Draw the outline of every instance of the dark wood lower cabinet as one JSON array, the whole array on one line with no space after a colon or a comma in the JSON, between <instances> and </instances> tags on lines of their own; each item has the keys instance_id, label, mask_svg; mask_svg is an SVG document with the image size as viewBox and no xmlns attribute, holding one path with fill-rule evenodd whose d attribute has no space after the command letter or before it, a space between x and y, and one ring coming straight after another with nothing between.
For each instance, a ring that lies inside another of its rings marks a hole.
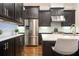
<instances>
[{"instance_id":1,"label":"dark wood lower cabinet","mask_svg":"<svg viewBox=\"0 0 79 59\"><path fill-rule=\"evenodd\" d=\"M24 44L24 36L25 35L14 38L14 48L15 56L21 56L22 50L23 52Z\"/></svg>"},{"instance_id":2,"label":"dark wood lower cabinet","mask_svg":"<svg viewBox=\"0 0 79 59\"><path fill-rule=\"evenodd\" d=\"M15 49L15 55L18 56L20 55L20 51L19 47L20 49L19 45L20 41L19 43L19 37L18 37L14 39L15 43L14 45L15 45L14 51Z\"/></svg>"},{"instance_id":3,"label":"dark wood lower cabinet","mask_svg":"<svg viewBox=\"0 0 79 59\"><path fill-rule=\"evenodd\" d=\"M12 41L12 39L8 40L5 41L1 42L0 43L0 56L12 56L14 51L12 49L14 48L12 44L13 44Z\"/></svg>"},{"instance_id":4,"label":"dark wood lower cabinet","mask_svg":"<svg viewBox=\"0 0 79 59\"><path fill-rule=\"evenodd\" d=\"M15 38L9 39L5 41L0 42L0 56L21 56L21 51L23 50L24 46L24 36L20 36Z\"/></svg>"},{"instance_id":5,"label":"dark wood lower cabinet","mask_svg":"<svg viewBox=\"0 0 79 59\"><path fill-rule=\"evenodd\" d=\"M8 48L7 53L8 51L7 55L9 56L13 56L14 54L14 39L9 39L7 43Z\"/></svg>"},{"instance_id":6,"label":"dark wood lower cabinet","mask_svg":"<svg viewBox=\"0 0 79 59\"><path fill-rule=\"evenodd\" d=\"M0 42L0 56L5 56L6 54L5 43L6 42Z\"/></svg>"},{"instance_id":7,"label":"dark wood lower cabinet","mask_svg":"<svg viewBox=\"0 0 79 59\"><path fill-rule=\"evenodd\" d=\"M43 47L42 51L43 49L43 56L52 56L53 55L52 51L53 51L51 47L54 46L55 46L56 41L43 41L42 43Z\"/></svg>"},{"instance_id":8,"label":"dark wood lower cabinet","mask_svg":"<svg viewBox=\"0 0 79 59\"><path fill-rule=\"evenodd\" d=\"M19 36L21 37L17 37L14 39L15 43L15 55L17 56L21 56L21 52L23 51L24 45L24 36Z\"/></svg>"}]
</instances>

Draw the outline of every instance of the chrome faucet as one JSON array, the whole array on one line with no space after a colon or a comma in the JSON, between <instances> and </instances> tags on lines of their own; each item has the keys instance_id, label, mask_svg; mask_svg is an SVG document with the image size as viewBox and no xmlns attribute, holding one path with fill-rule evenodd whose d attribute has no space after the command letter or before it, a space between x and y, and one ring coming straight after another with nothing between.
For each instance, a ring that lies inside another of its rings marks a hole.
<instances>
[{"instance_id":1,"label":"chrome faucet","mask_svg":"<svg viewBox=\"0 0 79 59\"><path fill-rule=\"evenodd\" d=\"M71 27L71 31L75 36L76 32L76 28L75 24L72 24Z\"/></svg>"}]
</instances>

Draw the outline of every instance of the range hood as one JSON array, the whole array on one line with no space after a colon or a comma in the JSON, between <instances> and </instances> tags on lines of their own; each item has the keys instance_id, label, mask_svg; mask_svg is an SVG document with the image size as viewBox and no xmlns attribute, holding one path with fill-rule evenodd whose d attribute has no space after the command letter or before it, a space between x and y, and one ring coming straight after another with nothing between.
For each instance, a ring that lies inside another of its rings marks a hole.
<instances>
[{"instance_id":1,"label":"range hood","mask_svg":"<svg viewBox=\"0 0 79 59\"><path fill-rule=\"evenodd\" d=\"M52 21L65 21L64 14L63 10L64 12L64 4L62 3L52 3L51 6L51 17Z\"/></svg>"},{"instance_id":2,"label":"range hood","mask_svg":"<svg viewBox=\"0 0 79 59\"><path fill-rule=\"evenodd\" d=\"M51 16L52 21L65 21L64 15L59 15L61 16Z\"/></svg>"}]
</instances>

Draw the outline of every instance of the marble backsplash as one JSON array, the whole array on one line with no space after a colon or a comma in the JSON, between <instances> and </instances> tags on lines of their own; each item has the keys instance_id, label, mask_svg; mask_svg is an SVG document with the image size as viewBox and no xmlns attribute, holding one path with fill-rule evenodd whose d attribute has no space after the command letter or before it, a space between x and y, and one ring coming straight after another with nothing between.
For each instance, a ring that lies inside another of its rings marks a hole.
<instances>
[{"instance_id":1,"label":"marble backsplash","mask_svg":"<svg viewBox=\"0 0 79 59\"><path fill-rule=\"evenodd\" d=\"M47 27L48 26L39 27L39 33L53 33L54 32L54 28L57 28L58 30L58 32L71 33L72 33L71 28L71 26L61 26L61 22L53 22L52 21L51 26ZM79 27L76 26L76 33L79 33Z\"/></svg>"},{"instance_id":2,"label":"marble backsplash","mask_svg":"<svg viewBox=\"0 0 79 59\"><path fill-rule=\"evenodd\" d=\"M9 36L14 34L14 30L17 28L17 24L10 22L0 22L0 30L2 30L2 35L1 33L0 37Z\"/></svg>"}]
</instances>

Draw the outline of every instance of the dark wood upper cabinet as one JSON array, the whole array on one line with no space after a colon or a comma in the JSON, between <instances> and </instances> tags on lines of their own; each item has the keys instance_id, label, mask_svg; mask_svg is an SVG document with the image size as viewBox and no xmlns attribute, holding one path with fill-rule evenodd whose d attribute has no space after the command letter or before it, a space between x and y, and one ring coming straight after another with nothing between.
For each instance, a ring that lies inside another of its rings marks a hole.
<instances>
[{"instance_id":1,"label":"dark wood upper cabinet","mask_svg":"<svg viewBox=\"0 0 79 59\"><path fill-rule=\"evenodd\" d=\"M23 3L0 3L0 17L7 21L16 22L16 23L23 24L24 22L23 18L22 20L23 7Z\"/></svg>"},{"instance_id":2,"label":"dark wood upper cabinet","mask_svg":"<svg viewBox=\"0 0 79 59\"><path fill-rule=\"evenodd\" d=\"M4 4L0 3L0 15L2 15L3 11L3 5Z\"/></svg>"},{"instance_id":3,"label":"dark wood upper cabinet","mask_svg":"<svg viewBox=\"0 0 79 59\"><path fill-rule=\"evenodd\" d=\"M16 21L23 23L22 15L23 11L23 3L15 3L15 17L14 17Z\"/></svg>"},{"instance_id":4,"label":"dark wood upper cabinet","mask_svg":"<svg viewBox=\"0 0 79 59\"><path fill-rule=\"evenodd\" d=\"M22 3L15 3L15 19L18 19L22 17L22 11L23 7L22 9L23 5Z\"/></svg>"},{"instance_id":5,"label":"dark wood upper cabinet","mask_svg":"<svg viewBox=\"0 0 79 59\"><path fill-rule=\"evenodd\" d=\"M9 16L14 19L14 15L15 17L14 12L15 12L14 9L14 3L10 3L9 6L8 16Z\"/></svg>"},{"instance_id":6,"label":"dark wood upper cabinet","mask_svg":"<svg viewBox=\"0 0 79 59\"><path fill-rule=\"evenodd\" d=\"M58 16L63 15L64 8L53 8L49 9L51 10L51 16Z\"/></svg>"},{"instance_id":7,"label":"dark wood upper cabinet","mask_svg":"<svg viewBox=\"0 0 79 59\"><path fill-rule=\"evenodd\" d=\"M23 18L26 19L38 19L39 17L39 6L25 6L25 10L23 12Z\"/></svg>"},{"instance_id":8,"label":"dark wood upper cabinet","mask_svg":"<svg viewBox=\"0 0 79 59\"><path fill-rule=\"evenodd\" d=\"M50 26L51 24L51 19L50 10L41 10L39 13L39 26Z\"/></svg>"},{"instance_id":9,"label":"dark wood upper cabinet","mask_svg":"<svg viewBox=\"0 0 79 59\"><path fill-rule=\"evenodd\" d=\"M61 22L63 23L60 25L65 26L72 26L70 25L75 24L75 10L64 10L64 12L65 22Z\"/></svg>"},{"instance_id":10,"label":"dark wood upper cabinet","mask_svg":"<svg viewBox=\"0 0 79 59\"><path fill-rule=\"evenodd\" d=\"M9 8L8 10L9 6L9 3L3 3L3 14L4 16L8 16L8 14Z\"/></svg>"},{"instance_id":11,"label":"dark wood upper cabinet","mask_svg":"<svg viewBox=\"0 0 79 59\"><path fill-rule=\"evenodd\" d=\"M3 3L3 15L11 18L14 19L14 3Z\"/></svg>"}]
</instances>

